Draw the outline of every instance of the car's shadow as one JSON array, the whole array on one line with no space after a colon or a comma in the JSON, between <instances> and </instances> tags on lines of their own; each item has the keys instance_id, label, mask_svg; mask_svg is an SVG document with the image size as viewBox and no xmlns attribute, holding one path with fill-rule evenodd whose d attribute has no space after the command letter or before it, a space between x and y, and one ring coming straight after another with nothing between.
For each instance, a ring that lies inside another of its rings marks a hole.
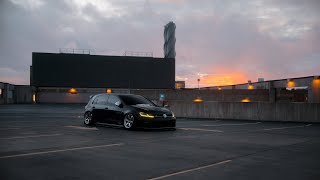
<instances>
[{"instance_id":1,"label":"car's shadow","mask_svg":"<svg viewBox=\"0 0 320 180\"><path fill-rule=\"evenodd\" d=\"M121 125L106 124L102 123L98 123L94 125L96 126L95 127L99 128L99 127L103 128L107 128L118 129L129 131L138 131L149 132L153 132L170 131L174 131L177 129L175 128L168 127L158 128L154 128L140 127L136 127L132 129L128 130L126 129Z\"/></svg>"}]
</instances>

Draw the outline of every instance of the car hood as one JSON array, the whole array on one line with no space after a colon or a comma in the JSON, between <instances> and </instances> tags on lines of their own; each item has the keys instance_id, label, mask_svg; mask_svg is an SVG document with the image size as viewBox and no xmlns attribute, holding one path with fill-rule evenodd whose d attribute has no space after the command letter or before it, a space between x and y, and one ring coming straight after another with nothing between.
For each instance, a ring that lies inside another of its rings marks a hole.
<instances>
[{"instance_id":1,"label":"car hood","mask_svg":"<svg viewBox=\"0 0 320 180\"><path fill-rule=\"evenodd\" d=\"M131 106L138 110L142 110L143 111L152 113L157 114L161 114L165 113L167 114L171 114L172 112L166 108L162 107L152 106L141 104L137 105L133 105Z\"/></svg>"}]
</instances>

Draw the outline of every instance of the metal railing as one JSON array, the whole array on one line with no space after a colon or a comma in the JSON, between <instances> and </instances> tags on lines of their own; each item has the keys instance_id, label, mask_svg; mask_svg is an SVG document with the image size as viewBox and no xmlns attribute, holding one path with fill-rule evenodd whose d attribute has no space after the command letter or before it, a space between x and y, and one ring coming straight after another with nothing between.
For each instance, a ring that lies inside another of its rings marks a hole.
<instances>
[{"instance_id":1,"label":"metal railing","mask_svg":"<svg viewBox=\"0 0 320 180\"><path fill-rule=\"evenodd\" d=\"M133 56L148 57L153 57L153 52L140 52L128 51L124 51L126 52L122 55L125 56Z\"/></svg>"},{"instance_id":2,"label":"metal railing","mask_svg":"<svg viewBox=\"0 0 320 180\"><path fill-rule=\"evenodd\" d=\"M65 48L59 48L59 53L68 54L87 54L89 55L93 52L89 49L81 49ZM124 56L130 56L147 57L153 57L153 52L141 52L129 51L125 51L123 55Z\"/></svg>"},{"instance_id":3,"label":"metal railing","mask_svg":"<svg viewBox=\"0 0 320 180\"><path fill-rule=\"evenodd\" d=\"M90 51L92 50L88 49L80 49L64 48L60 48L59 51L59 53L70 54L90 54Z\"/></svg>"}]
</instances>

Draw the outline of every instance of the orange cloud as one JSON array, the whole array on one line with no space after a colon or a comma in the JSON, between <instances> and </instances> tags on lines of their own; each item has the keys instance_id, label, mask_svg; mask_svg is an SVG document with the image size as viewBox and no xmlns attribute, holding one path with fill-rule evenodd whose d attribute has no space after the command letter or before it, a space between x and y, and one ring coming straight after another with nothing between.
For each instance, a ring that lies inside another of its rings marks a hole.
<instances>
[{"instance_id":1,"label":"orange cloud","mask_svg":"<svg viewBox=\"0 0 320 180\"><path fill-rule=\"evenodd\" d=\"M207 86L216 86L231 85L243 83L247 82L247 78L244 74L236 73L228 73L230 74L226 74L208 75L204 76L200 79L200 83L202 87Z\"/></svg>"}]
</instances>

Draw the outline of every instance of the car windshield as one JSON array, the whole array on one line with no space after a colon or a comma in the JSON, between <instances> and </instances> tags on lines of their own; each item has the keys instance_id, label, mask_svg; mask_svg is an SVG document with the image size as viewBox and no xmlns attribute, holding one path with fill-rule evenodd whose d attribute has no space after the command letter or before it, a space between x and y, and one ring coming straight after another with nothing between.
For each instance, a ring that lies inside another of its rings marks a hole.
<instances>
[{"instance_id":1,"label":"car windshield","mask_svg":"<svg viewBox=\"0 0 320 180\"><path fill-rule=\"evenodd\" d=\"M141 96L127 95L119 95L119 96L124 103L128 105L141 105L154 106L156 105L149 100Z\"/></svg>"}]
</instances>

